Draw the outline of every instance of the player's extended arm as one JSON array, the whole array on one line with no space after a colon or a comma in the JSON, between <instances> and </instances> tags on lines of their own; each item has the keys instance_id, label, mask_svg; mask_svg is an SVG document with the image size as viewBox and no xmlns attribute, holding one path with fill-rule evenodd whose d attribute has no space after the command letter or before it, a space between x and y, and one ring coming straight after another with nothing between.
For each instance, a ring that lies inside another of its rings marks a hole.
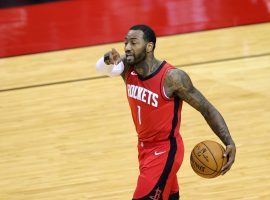
<instances>
[{"instance_id":1,"label":"player's extended arm","mask_svg":"<svg viewBox=\"0 0 270 200\"><path fill-rule=\"evenodd\" d=\"M224 156L228 156L228 162L223 166L222 170L222 174L225 174L231 167L234 162L235 158L236 150L235 144L230 134L227 126L222 116L218 111L193 85L188 75L184 71L177 69L173 69L168 72L165 81L165 86L171 95L176 95L183 100L189 104L201 113L211 128L214 132L221 140L226 146L226 151Z\"/></svg>"},{"instance_id":2,"label":"player's extended arm","mask_svg":"<svg viewBox=\"0 0 270 200\"><path fill-rule=\"evenodd\" d=\"M121 75L124 80L125 80L125 76L126 72L129 68L125 60L125 55L120 56L120 54L113 48L112 50L108 52L102 57L97 61L96 65L96 69L98 72L108 76L110 76L112 77Z\"/></svg>"}]
</instances>

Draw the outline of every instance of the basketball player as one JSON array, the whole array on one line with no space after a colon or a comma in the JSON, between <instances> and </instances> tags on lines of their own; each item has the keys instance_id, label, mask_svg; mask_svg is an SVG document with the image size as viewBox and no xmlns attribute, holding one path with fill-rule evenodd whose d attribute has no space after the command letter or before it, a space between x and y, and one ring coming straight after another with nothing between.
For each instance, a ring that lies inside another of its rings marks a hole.
<instances>
[{"instance_id":1,"label":"basketball player","mask_svg":"<svg viewBox=\"0 0 270 200\"><path fill-rule=\"evenodd\" d=\"M226 146L226 151L224 155L228 157L228 162L222 167L222 174L225 174L231 167L235 159L236 147L223 118L216 108L194 87L188 75L183 71L171 65L165 61L161 61L155 58L154 53L156 42L156 37L154 31L149 27L145 25L137 25L130 28L125 38L125 54L122 56L114 49L104 55L96 64L96 69L100 72L109 76L116 76L121 75L126 85L126 91L133 119L138 136L138 146L140 173L133 199L152 200L175 200L179 199L179 189L176 175L183 161L184 148L181 136L179 132L181 117L182 102L185 101L201 113L213 131L221 140Z\"/></svg>"}]
</instances>

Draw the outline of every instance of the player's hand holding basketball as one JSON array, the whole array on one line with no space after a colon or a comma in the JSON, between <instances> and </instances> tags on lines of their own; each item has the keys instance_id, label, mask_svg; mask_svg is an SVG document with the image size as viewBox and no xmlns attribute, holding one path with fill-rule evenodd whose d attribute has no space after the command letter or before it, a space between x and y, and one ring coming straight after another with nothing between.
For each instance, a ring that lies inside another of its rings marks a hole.
<instances>
[{"instance_id":1,"label":"player's hand holding basketball","mask_svg":"<svg viewBox=\"0 0 270 200\"><path fill-rule=\"evenodd\" d=\"M228 158L228 162L222 167L222 171L221 174L223 175L228 171L229 171L235 160L236 150L235 144L231 144L226 146L226 150L224 154L225 155L223 156Z\"/></svg>"},{"instance_id":2,"label":"player's hand holding basketball","mask_svg":"<svg viewBox=\"0 0 270 200\"><path fill-rule=\"evenodd\" d=\"M117 64L121 62L121 58L120 54L115 50L117 49L112 48L112 50L108 52L104 55L104 61L107 65L114 64L116 65Z\"/></svg>"}]
</instances>

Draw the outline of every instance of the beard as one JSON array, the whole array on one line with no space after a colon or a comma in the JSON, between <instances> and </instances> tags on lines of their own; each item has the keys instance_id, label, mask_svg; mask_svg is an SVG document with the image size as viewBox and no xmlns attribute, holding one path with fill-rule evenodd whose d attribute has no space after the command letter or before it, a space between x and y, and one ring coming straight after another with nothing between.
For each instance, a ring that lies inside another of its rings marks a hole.
<instances>
[{"instance_id":1,"label":"beard","mask_svg":"<svg viewBox=\"0 0 270 200\"><path fill-rule=\"evenodd\" d=\"M146 47L140 54L136 55L134 54L130 55L126 55L126 60L129 65L135 65L145 60L146 56Z\"/></svg>"}]
</instances>

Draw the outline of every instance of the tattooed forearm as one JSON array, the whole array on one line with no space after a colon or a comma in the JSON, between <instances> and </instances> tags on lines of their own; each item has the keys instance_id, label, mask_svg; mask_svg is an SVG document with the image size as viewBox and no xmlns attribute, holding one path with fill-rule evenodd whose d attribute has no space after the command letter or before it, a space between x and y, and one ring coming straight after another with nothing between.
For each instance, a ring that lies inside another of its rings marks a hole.
<instances>
[{"instance_id":1,"label":"tattooed forearm","mask_svg":"<svg viewBox=\"0 0 270 200\"><path fill-rule=\"evenodd\" d=\"M211 128L215 133L221 140L225 145L233 144L234 146L234 143L232 139L227 126L223 118L216 108L209 103L211 105L206 105L209 107L207 112L206 113L202 113L205 119Z\"/></svg>"},{"instance_id":2,"label":"tattooed forearm","mask_svg":"<svg viewBox=\"0 0 270 200\"><path fill-rule=\"evenodd\" d=\"M193 87L192 91L189 92L189 94L185 94L185 96L189 96L189 98L187 98L187 102L200 112L203 116L212 130L221 140L225 145L234 144L234 143L231 137L227 126L222 116L214 106L200 93L197 89Z\"/></svg>"},{"instance_id":3,"label":"tattooed forearm","mask_svg":"<svg viewBox=\"0 0 270 200\"><path fill-rule=\"evenodd\" d=\"M234 144L229 132L228 128L223 118L216 108L197 90L193 85L188 75L184 72L180 70L171 70L165 80L165 91L168 95L172 94L176 95L189 104L201 113L204 117L210 127L214 132L221 140L225 145Z\"/></svg>"}]
</instances>

